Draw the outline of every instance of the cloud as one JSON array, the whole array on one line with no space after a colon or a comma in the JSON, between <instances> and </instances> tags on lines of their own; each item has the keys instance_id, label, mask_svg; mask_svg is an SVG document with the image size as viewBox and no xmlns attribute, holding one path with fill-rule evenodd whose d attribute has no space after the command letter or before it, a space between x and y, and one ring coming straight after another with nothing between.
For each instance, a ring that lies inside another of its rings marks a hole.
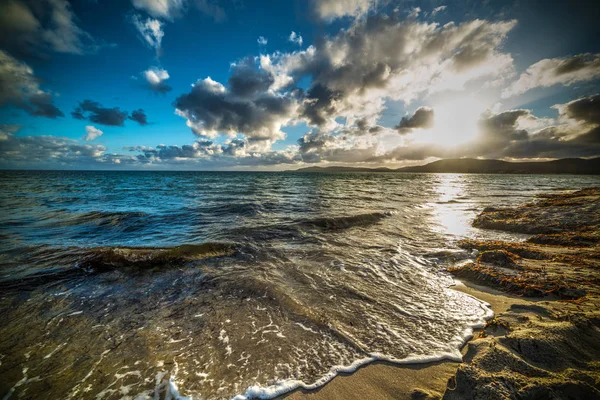
<instances>
[{"instance_id":1,"label":"cloud","mask_svg":"<svg viewBox=\"0 0 600 400\"><path fill-rule=\"evenodd\" d=\"M343 131L344 135L364 138L386 130L376 124L390 100L408 103L421 96L445 90L463 90L466 84L472 82L483 85L490 80L498 81L512 70L512 57L500 51L501 44L516 22L512 21L493 22L478 20L457 24L449 23L443 26L414 20L402 20L398 14L393 16L377 15L354 21L349 28L340 30L337 34L319 39L314 46L288 53L277 52L255 58L247 58L233 64L227 86L208 78L196 82L189 93L179 96L175 102L176 113L187 120L187 124L196 135L212 139L222 134L232 137L239 134L248 140L253 149L260 148L268 150L271 143L286 136L281 130L282 126L304 122L321 131ZM433 114L424 109L398 129L406 132L422 118L422 124L428 124L427 116Z\"/></svg>"},{"instance_id":2,"label":"cloud","mask_svg":"<svg viewBox=\"0 0 600 400\"><path fill-rule=\"evenodd\" d=\"M559 118L563 120L575 124L574 132L568 132L568 135L574 140L579 142L600 144L600 93L596 95L585 97L563 104L554 106L559 112ZM569 126L573 129L572 125Z\"/></svg>"},{"instance_id":3,"label":"cloud","mask_svg":"<svg viewBox=\"0 0 600 400\"><path fill-rule=\"evenodd\" d=\"M18 137L9 132L0 142L0 165L13 168L19 166L20 162L28 165L37 164L41 166L52 164L57 164L68 165L76 163L86 163L102 156L106 149L103 145L93 145L81 144L74 140L66 138L53 136L30 136Z\"/></svg>"},{"instance_id":4,"label":"cloud","mask_svg":"<svg viewBox=\"0 0 600 400\"><path fill-rule=\"evenodd\" d=\"M89 125L85 127L86 134L85 139L86 141L90 141L95 139L99 137L103 134L103 131L99 130L93 126Z\"/></svg>"},{"instance_id":5,"label":"cloud","mask_svg":"<svg viewBox=\"0 0 600 400\"><path fill-rule=\"evenodd\" d=\"M103 107L97 102L90 100L85 100L80 102L78 107L71 113L74 118L83 120L87 119L95 123L110 126L123 126L128 114L127 112L117 107L113 108L107 108Z\"/></svg>"},{"instance_id":6,"label":"cloud","mask_svg":"<svg viewBox=\"0 0 600 400\"><path fill-rule=\"evenodd\" d=\"M291 53L278 53L261 57L261 66L273 74L277 86L287 89L308 76L312 80L301 110L309 123L321 127L336 128L336 118L343 118L377 120L384 109L387 100L398 100L408 103L420 96L446 90L463 90L467 83L477 81L483 85L487 82L498 82L511 74L513 66L512 56L500 52L500 47L507 35L515 25L515 21L492 22L480 20L469 21L459 24L449 23L444 26L412 20L402 20L397 16L374 15L354 22L349 29L341 30L336 36L323 38L305 50Z\"/></svg>"},{"instance_id":7,"label":"cloud","mask_svg":"<svg viewBox=\"0 0 600 400\"><path fill-rule=\"evenodd\" d=\"M197 9L206 15L210 17L216 22L222 22L226 20L227 16L223 8L224 7L219 6L215 1L205 0L194 0L194 4Z\"/></svg>"},{"instance_id":8,"label":"cloud","mask_svg":"<svg viewBox=\"0 0 600 400\"><path fill-rule=\"evenodd\" d=\"M419 107L411 117L403 117L400 122L395 128L401 133L409 133L415 129L425 129L433 127L434 123L434 110L431 108L422 106L424 107Z\"/></svg>"},{"instance_id":9,"label":"cloud","mask_svg":"<svg viewBox=\"0 0 600 400\"><path fill-rule=\"evenodd\" d=\"M250 58L247 58L236 64L232 64L232 72L228 80L228 84L232 94L239 97L246 98L250 98L267 92L274 83L274 77L268 72L257 68L254 60Z\"/></svg>"},{"instance_id":10,"label":"cloud","mask_svg":"<svg viewBox=\"0 0 600 400\"><path fill-rule=\"evenodd\" d=\"M252 145L245 139L232 139L223 144L217 144L210 140L201 139L192 144L180 146L174 145L159 145L155 147L135 146L124 148L132 152L140 153L136 158L140 164L169 165L177 164L180 166L184 165L201 167L217 168L239 166L261 166L266 165L289 164L300 162L301 158L293 148L277 151L253 152L249 149Z\"/></svg>"},{"instance_id":11,"label":"cloud","mask_svg":"<svg viewBox=\"0 0 600 400\"><path fill-rule=\"evenodd\" d=\"M150 15L155 18L171 21L179 17L191 7L195 8L204 14L210 17L217 22L225 21L227 17L223 7L219 6L217 1L205 0L132 0L132 3L136 9L145 11Z\"/></svg>"},{"instance_id":12,"label":"cloud","mask_svg":"<svg viewBox=\"0 0 600 400\"><path fill-rule=\"evenodd\" d=\"M259 36L258 40L257 38L257 43L261 46L266 46L268 42L268 41L265 37L261 36Z\"/></svg>"},{"instance_id":13,"label":"cloud","mask_svg":"<svg viewBox=\"0 0 600 400\"><path fill-rule=\"evenodd\" d=\"M147 117L143 109L139 109L131 112L131 115L127 118L129 119L138 122L139 125L144 126L148 124Z\"/></svg>"},{"instance_id":14,"label":"cloud","mask_svg":"<svg viewBox=\"0 0 600 400\"><path fill-rule=\"evenodd\" d=\"M310 3L314 14L320 19L330 21L339 18L349 16L354 17L358 17L366 14L375 7L378 2L377 0L311 0ZM378 1L383 4L387 3L387 1Z\"/></svg>"},{"instance_id":15,"label":"cloud","mask_svg":"<svg viewBox=\"0 0 600 400\"><path fill-rule=\"evenodd\" d=\"M198 81L193 85L191 91L178 97L174 104L177 114L187 119L187 124L196 135L213 138L222 133L232 136L238 133L244 134L247 138L257 141L263 141L265 145L286 136L280 129L284 124L288 123L295 113L296 102L290 94L278 94L268 90L269 86L273 81L269 73L252 64L252 60L247 60L237 65L233 65L230 79L227 87L209 77Z\"/></svg>"},{"instance_id":16,"label":"cloud","mask_svg":"<svg viewBox=\"0 0 600 400\"><path fill-rule=\"evenodd\" d=\"M5 52L0 49L0 106L9 105L23 110L33 116L41 116L49 118L61 117L65 115L54 105L51 94L40 89L39 84L39 79L34 75L33 71L28 65L17 60Z\"/></svg>"},{"instance_id":17,"label":"cloud","mask_svg":"<svg viewBox=\"0 0 600 400\"><path fill-rule=\"evenodd\" d=\"M141 39L150 47L155 49L157 57L161 55L161 44L164 33L162 29L163 23L157 19L149 18L145 20L139 15L135 14L131 19L133 24L141 36Z\"/></svg>"},{"instance_id":18,"label":"cloud","mask_svg":"<svg viewBox=\"0 0 600 400\"><path fill-rule=\"evenodd\" d=\"M77 24L77 19L71 8L70 3L65 0L50 0L44 1L26 0L5 0L0 3L0 46L14 54L38 55L40 51L49 50L64 53L81 54L94 51L99 47L90 34L80 28Z\"/></svg>"},{"instance_id":19,"label":"cloud","mask_svg":"<svg viewBox=\"0 0 600 400\"><path fill-rule=\"evenodd\" d=\"M447 9L447 6L444 5L442 6L437 7L432 10L431 15L433 16Z\"/></svg>"},{"instance_id":20,"label":"cloud","mask_svg":"<svg viewBox=\"0 0 600 400\"><path fill-rule=\"evenodd\" d=\"M358 164L368 166L395 165L407 161L427 160L432 158L475 157L514 159L560 158L567 157L587 157L600 155L600 145L598 105L600 94L553 106L558 113L557 118L538 118L525 108L498 112L486 111L479 120L479 135L470 142L455 146L416 142L395 134L392 129L380 128L373 136L368 132L361 135L346 134L345 128L334 133L314 128L301 137L296 145L275 151L257 147L257 139L235 136L220 144L202 137L192 144L179 145L135 146L124 148L129 154L107 154L105 146L82 144L70 139L52 136L14 136L21 126L15 125L0 125L0 167L12 168L25 167L76 167L84 165L89 168L126 167L200 169L276 166L319 163ZM411 126L421 126L414 113L405 123ZM396 139L396 145L390 147L382 144L391 137ZM363 121L355 121L357 129L365 129L369 126Z\"/></svg>"},{"instance_id":21,"label":"cloud","mask_svg":"<svg viewBox=\"0 0 600 400\"><path fill-rule=\"evenodd\" d=\"M184 6L184 0L132 0L132 3L136 9L143 10L153 17L165 19L172 21L176 17L180 15Z\"/></svg>"},{"instance_id":22,"label":"cloud","mask_svg":"<svg viewBox=\"0 0 600 400\"><path fill-rule=\"evenodd\" d=\"M303 42L303 37L296 33L297 32L292 31L287 40L299 46L302 46Z\"/></svg>"},{"instance_id":23,"label":"cloud","mask_svg":"<svg viewBox=\"0 0 600 400\"><path fill-rule=\"evenodd\" d=\"M168 71L157 67L153 67L143 72L143 75L148 85L147 87L157 93L164 94L172 90L172 89L165 81L169 79Z\"/></svg>"},{"instance_id":24,"label":"cloud","mask_svg":"<svg viewBox=\"0 0 600 400\"><path fill-rule=\"evenodd\" d=\"M509 87L502 91L502 97L507 98L524 93L532 89L539 87L549 87L560 84L567 86L580 82L594 80L600 78L600 54L581 54L572 57L564 58L560 58L544 59L530 66L525 72L521 74L518 80L512 83Z\"/></svg>"}]
</instances>

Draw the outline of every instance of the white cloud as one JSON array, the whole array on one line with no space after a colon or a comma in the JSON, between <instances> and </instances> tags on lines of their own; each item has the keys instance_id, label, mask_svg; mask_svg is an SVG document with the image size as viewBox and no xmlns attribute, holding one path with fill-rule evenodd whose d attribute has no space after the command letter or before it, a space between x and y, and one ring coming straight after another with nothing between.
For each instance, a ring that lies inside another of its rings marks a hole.
<instances>
[{"instance_id":1,"label":"white cloud","mask_svg":"<svg viewBox=\"0 0 600 400\"><path fill-rule=\"evenodd\" d=\"M170 77L167 70L157 67L153 67L143 72L143 75L150 89L158 93L166 93L172 89L166 82Z\"/></svg>"},{"instance_id":2,"label":"white cloud","mask_svg":"<svg viewBox=\"0 0 600 400\"><path fill-rule=\"evenodd\" d=\"M444 5L442 6L437 7L432 10L431 15L433 16L445 10L446 10L447 6Z\"/></svg>"},{"instance_id":3,"label":"white cloud","mask_svg":"<svg viewBox=\"0 0 600 400\"><path fill-rule=\"evenodd\" d=\"M169 20L173 20L181 11L184 5L183 0L132 0L132 3L136 9L144 10L150 15L155 18L161 18Z\"/></svg>"},{"instance_id":4,"label":"white cloud","mask_svg":"<svg viewBox=\"0 0 600 400\"><path fill-rule=\"evenodd\" d=\"M99 137L103 134L103 131L99 130L93 126L89 125L85 127L86 133L85 139L86 141L90 141L95 139Z\"/></svg>"},{"instance_id":5,"label":"white cloud","mask_svg":"<svg viewBox=\"0 0 600 400\"><path fill-rule=\"evenodd\" d=\"M145 43L151 47L155 49L157 56L159 56L161 51L161 44L164 33L162 29L163 25L158 19L148 18L144 21L141 16L136 14L132 18L132 22L140 34Z\"/></svg>"},{"instance_id":6,"label":"white cloud","mask_svg":"<svg viewBox=\"0 0 600 400\"><path fill-rule=\"evenodd\" d=\"M571 57L564 57L560 58L544 59L532 65L524 72L520 76L518 80L512 83L509 87L502 91L502 98L507 98L524 93L532 89L539 87L549 87L560 84L568 86L578 82L588 81L600 78L600 54L581 54Z\"/></svg>"},{"instance_id":7,"label":"white cloud","mask_svg":"<svg viewBox=\"0 0 600 400\"><path fill-rule=\"evenodd\" d=\"M385 4L389 1L383 0L311 0L311 5L317 17L324 20L332 20L347 16L358 17L366 14L375 7L379 3Z\"/></svg>"},{"instance_id":8,"label":"white cloud","mask_svg":"<svg viewBox=\"0 0 600 400\"><path fill-rule=\"evenodd\" d=\"M268 41L265 37L261 36L259 36L258 40L257 38L257 43L262 46L263 46L267 45Z\"/></svg>"},{"instance_id":9,"label":"white cloud","mask_svg":"<svg viewBox=\"0 0 600 400\"><path fill-rule=\"evenodd\" d=\"M299 45L297 46L302 46L303 42L303 37L296 33L297 32L292 31L288 38L289 41L293 43Z\"/></svg>"}]
</instances>

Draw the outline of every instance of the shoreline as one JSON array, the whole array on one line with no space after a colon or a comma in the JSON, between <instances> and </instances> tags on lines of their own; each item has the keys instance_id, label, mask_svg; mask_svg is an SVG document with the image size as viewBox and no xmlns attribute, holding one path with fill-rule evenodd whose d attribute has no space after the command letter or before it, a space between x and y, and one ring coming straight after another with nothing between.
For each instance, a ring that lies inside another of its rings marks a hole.
<instances>
[{"instance_id":1,"label":"shoreline","mask_svg":"<svg viewBox=\"0 0 600 400\"><path fill-rule=\"evenodd\" d=\"M476 261L447 269L454 277L455 284L450 289L466 293L491 306L494 316L461 347L462 362L442 361L434 364L386 365L370 364L349 375L338 375L326 385L312 391L298 390L287 394L285 398L330 400L359 398L380 399L436 399L453 400L489 398L538 398L573 399L600 398L600 250L600 188L540 195L535 201L511 208L485 208L475 220L474 226L531 235L525 242L463 240L458 245L467 250L478 250Z\"/></svg>"},{"instance_id":2,"label":"shoreline","mask_svg":"<svg viewBox=\"0 0 600 400\"><path fill-rule=\"evenodd\" d=\"M445 391L449 380L455 375L462 362L449 360L444 360L422 363L401 364L378 360L361 366L351 373L340 373L323 386L309 390L298 388L275 399L291 399L296 400L307 399L339 400L353 398L386 399L428 399L441 398ZM473 296L482 302L489 304L495 316L509 308L515 301L519 303L519 298L499 291L455 278L455 284L448 288ZM467 352L468 344L474 340L482 329L475 328L471 338L465 341L460 351L464 358Z\"/></svg>"}]
</instances>

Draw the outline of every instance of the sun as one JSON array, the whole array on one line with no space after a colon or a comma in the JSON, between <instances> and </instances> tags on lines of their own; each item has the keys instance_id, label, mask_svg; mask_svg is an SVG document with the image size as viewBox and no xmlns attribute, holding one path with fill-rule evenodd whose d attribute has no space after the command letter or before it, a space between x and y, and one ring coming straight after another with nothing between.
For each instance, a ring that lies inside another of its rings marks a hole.
<instances>
[{"instance_id":1,"label":"sun","mask_svg":"<svg viewBox=\"0 0 600 400\"><path fill-rule=\"evenodd\" d=\"M417 134L416 140L445 146L454 147L464 144L475 138L478 133L478 122L481 115L487 108L487 102L483 99L475 95L464 94L464 95L449 97L437 103L433 104L434 114L434 126L430 129Z\"/></svg>"}]
</instances>

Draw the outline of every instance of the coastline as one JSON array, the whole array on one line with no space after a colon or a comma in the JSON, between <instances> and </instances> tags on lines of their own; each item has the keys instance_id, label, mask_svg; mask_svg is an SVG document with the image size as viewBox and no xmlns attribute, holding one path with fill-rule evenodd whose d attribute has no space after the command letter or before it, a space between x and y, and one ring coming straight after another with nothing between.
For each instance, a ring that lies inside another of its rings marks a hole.
<instances>
[{"instance_id":1,"label":"coastline","mask_svg":"<svg viewBox=\"0 0 600 400\"><path fill-rule=\"evenodd\" d=\"M598 287L600 280L600 188L540 196L537 201L513 208L486 209L474 220L474 225L486 229L495 229L534 235L524 242L462 241L461 247L480 252L476 261L449 270L455 277L456 285L450 288L463 292L491 305L495 316L460 349L464 360L460 363L449 361L427 364L397 365L385 363L370 364L350 375L339 375L326 385L316 390L291 392L286 398L335 400L356 398L383 399L446 399L513 398L517 394L525 398L600 398L600 298Z\"/></svg>"},{"instance_id":2,"label":"coastline","mask_svg":"<svg viewBox=\"0 0 600 400\"><path fill-rule=\"evenodd\" d=\"M441 398L446 390L448 382L456 373L461 363L449 360L435 362L407 364L403 365L380 361L376 361L366 365L349 374L340 374L325 385L313 390L298 389L278 398L294 399L292 400L309 399L338 400L354 398L385 399L430 399ZM530 301L466 281L455 279L455 285L449 288L471 295L490 305L496 316L510 308L511 304L522 304ZM472 338L467 341L460 351L465 357L469 343L475 339L481 330L475 329Z\"/></svg>"}]
</instances>

